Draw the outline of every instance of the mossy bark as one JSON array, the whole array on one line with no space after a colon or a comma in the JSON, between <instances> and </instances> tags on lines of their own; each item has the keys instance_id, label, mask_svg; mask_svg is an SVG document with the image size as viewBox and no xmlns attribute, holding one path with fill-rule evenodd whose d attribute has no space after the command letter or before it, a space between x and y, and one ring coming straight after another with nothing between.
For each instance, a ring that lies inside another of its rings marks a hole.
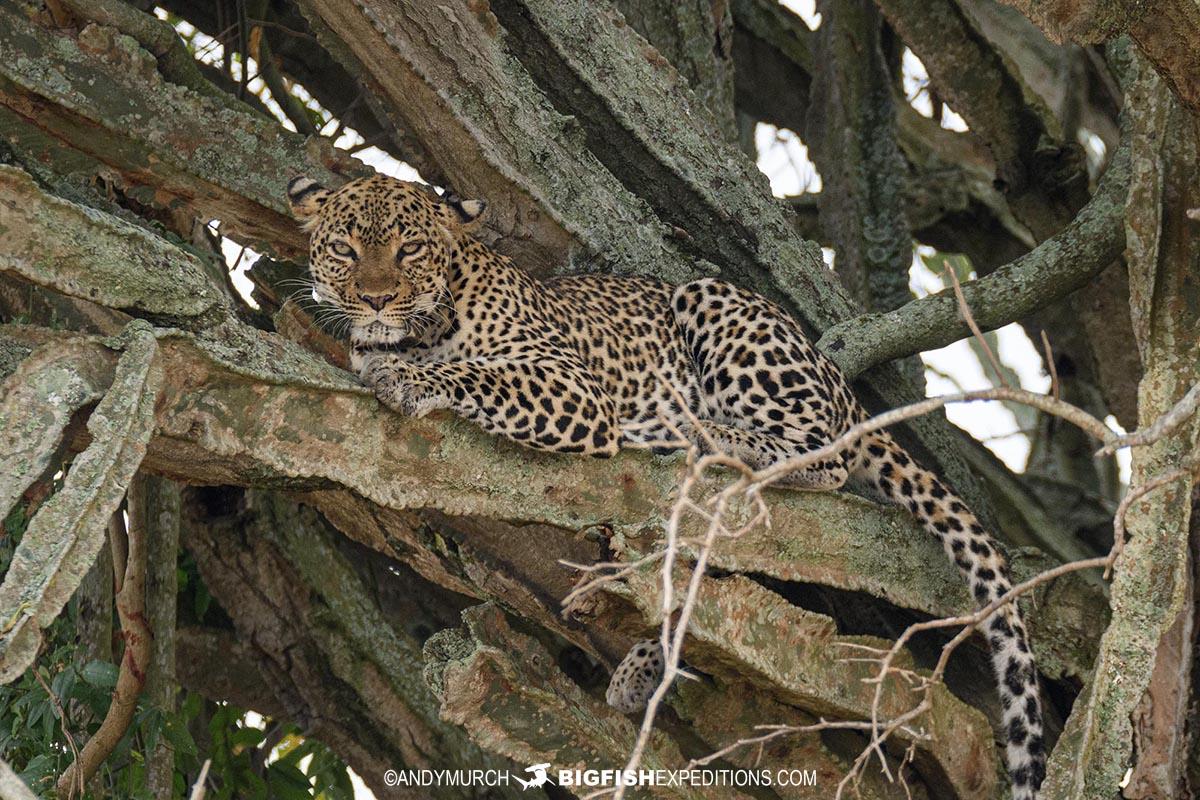
<instances>
[{"instance_id":1,"label":"mossy bark","mask_svg":"<svg viewBox=\"0 0 1200 800\"><path fill-rule=\"evenodd\" d=\"M1127 523L1130 540L1116 566L1112 595L1113 619L1103 637L1088 695L1072 716L1061 747L1052 755L1046 798L1109 798L1131 765L1156 750L1162 756L1162 739L1173 737L1179 718L1149 716L1147 703L1168 687L1161 681L1151 684L1158 661L1176 662L1177 634L1171 633L1181 618L1194 614L1190 517L1193 509L1194 460L1200 438L1200 424L1192 419L1169 437L1133 452L1133 487L1192 462L1188 474L1139 499L1131 506ZM1200 333L1200 303L1196 302L1194 281L1200 253L1185 210L1199 205L1200 167L1194 122L1144 60L1138 59L1128 102L1136 109L1131 144L1134 169L1127 214L1132 312L1146 370L1139 392L1139 418L1143 423L1164 413L1195 383L1197 371L1196 341ZM1154 796L1173 796L1178 788L1169 771ZM1146 791L1155 781L1148 770L1140 773L1141 790Z\"/></svg>"}]
</instances>

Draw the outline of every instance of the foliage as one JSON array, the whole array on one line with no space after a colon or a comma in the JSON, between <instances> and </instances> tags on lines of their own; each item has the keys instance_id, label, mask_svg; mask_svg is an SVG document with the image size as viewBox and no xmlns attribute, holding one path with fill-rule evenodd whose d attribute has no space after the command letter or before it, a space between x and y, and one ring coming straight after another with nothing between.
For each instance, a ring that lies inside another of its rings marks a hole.
<instances>
[{"instance_id":1,"label":"foliage","mask_svg":"<svg viewBox=\"0 0 1200 800\"><path fill-rule=\"evenodd\" d=\"M222 703L214 703L193 692L183 692L178 710L167 713L141 699L131 727L88 788L87 797L117 800L152 800L145 786L145 761L163 738L174 752L174 797L186 797L204 759L211 758L208 797L218 800L310 800L333 800L354 795L346 765L326 747L306 737L293 725L279 726L278 745L266 746L273 724L249 710ZM80 617L77 599L45 632L45 644L37 664L11 685L0 685L0 753L40 797L52 797L54 783L74 759L68 731L78 749L93 735L107 712L118 677L118 665L104 661L77 662L76 628ZM221 618L189 555L183 554L177 574L182 601L188 602L186 613L200 620ZM30 515L27 504L18 504L5 520L0 545L0 579L7 571ZM203 730L210 745L202 755L192 731ZM63 725L60 708L66 710L67 724Z\"/></svg>"}]
</instances>

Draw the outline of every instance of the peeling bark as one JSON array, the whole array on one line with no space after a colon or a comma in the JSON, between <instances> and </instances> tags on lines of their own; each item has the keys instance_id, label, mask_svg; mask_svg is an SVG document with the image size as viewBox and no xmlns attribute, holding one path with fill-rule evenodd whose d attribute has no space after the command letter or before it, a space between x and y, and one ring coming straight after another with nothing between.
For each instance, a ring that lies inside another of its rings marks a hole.
<instances>
[{"instance_id":1,"label":"peeling bark","mask_svg":"<svg viewBox=\"0 0 1200 800\"><path fill-rule=\"evenodd\" d=\"M157 205L188 204L194 216L220 219L230 235L289 254L306 252L306 240L286 211L283 191L289 178L302 171L333 185L363 169L327 145L313 140L311 152L302 137L281 131L275 122L198 94L160 77L154 59L133 40L112 29L93 25L81 32L79 40L48 31L30 22L18 9L0 5L0 50L16 57L0 59L0 104L70 145L114 169L131 187L148 186ZM239 168L240 164L255 164L252 172Z\"/></svg>"},{"instance_id":2,"label":"peeling bark","mask_svg":"<svg viewBox=\"0 0 1200 800\"><path fill-rule=\"evenodd\" d=\"M106 526L143 458L153 427L153 410L163 376L160 365L154 359L157 343L144 323L131 326L123 345L124 351L113 366L113 381L88 421L88 430L94 441L74 460L61 490L41 507L31 520L0 588L0 617L7 621L0 645L0 682L10 683L32 663L42 640L41 631L56 618L90 569L103 542ZM34 388L57 398L53 385L53 370L29 381ZM10 379L5 385L9 400L20 387Z\"/></svg>"}]
</instances>

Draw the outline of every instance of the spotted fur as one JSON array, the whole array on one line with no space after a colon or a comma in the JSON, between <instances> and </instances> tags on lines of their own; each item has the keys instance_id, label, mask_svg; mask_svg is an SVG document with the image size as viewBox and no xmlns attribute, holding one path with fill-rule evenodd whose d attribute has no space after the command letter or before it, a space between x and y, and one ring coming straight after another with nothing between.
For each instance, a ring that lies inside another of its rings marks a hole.
<instances>
[{"instance_id":1,"label":"spotted fur","mask_svg":"<svg viewBox=\"0 0 1200 800\"><path fill-rule=\"evenodd\" d=\"M413 416L444 407L531 448L607 457L623 445L670 439L661 419L668 419L704 450L709 440L692 429L678 397L720 448L758 469L821 446L866 416L837 367L814 348L787 314L766 299L718 280L702 279L676 287L643 278L585 275L543 281L531 277L469 235L468 228L484 209L481 202L438 196L426 187L378 176L356 180L332 192L304 177L288 185L293 211L311 231L311 269L317 296L340 309L349 325L352 366L388 408ZM963 501L932 473L915 462L887 433L871 435L837 456L789 477L792 485L812 490L833 490L852 480L907 508L941 544L966 577L977 603L985 604L1009 590L1011 582L1003 555ZM1036 669L1017 606L1010 603L984 622L1001 697L1008 761L1015 800L1034 798L1044 775L1045 753ZM641 707L655 686L643 678L658 645L643 642L621 663L608 699L624 711Z\"/></svg>"},{"instance_id":2,"label":"spotted fur","mask_svg":"<svg viewBox=\"0 0 1200 800\"><path fill-rule=\"evenodd\" d=\"M624 713L634 713L644 708L649 699L661 681L664 673L664 662L660 641L656 639L641 641L634 645L616 668L606 693L606 700L609 705Z\"/></svg>"}]
</instances>

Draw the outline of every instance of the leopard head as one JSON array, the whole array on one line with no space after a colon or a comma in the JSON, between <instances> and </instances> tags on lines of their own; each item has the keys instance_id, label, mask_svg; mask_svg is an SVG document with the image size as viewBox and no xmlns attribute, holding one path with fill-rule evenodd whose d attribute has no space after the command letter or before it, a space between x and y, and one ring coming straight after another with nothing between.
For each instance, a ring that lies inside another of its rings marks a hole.
<instances>
[{"instance_id":1,"label":"leopard head","mask_svg":"<svg viewBox=\"0 0 1200 800\"><path fill-rule=\"evenodd\" d=\"M286 191L292 212L310 234L310 270L317 299L338 306L348 324L351 343L362 346L392 345L423 340L440 332L448 323L447 313L454 305L449 290L451 257L458 241L486 208L482 201L466 200L448 194L441 198L428 186L377 175L353 180L333 191L306 177L293 178Z\"/></svg>"}]
</instances>

